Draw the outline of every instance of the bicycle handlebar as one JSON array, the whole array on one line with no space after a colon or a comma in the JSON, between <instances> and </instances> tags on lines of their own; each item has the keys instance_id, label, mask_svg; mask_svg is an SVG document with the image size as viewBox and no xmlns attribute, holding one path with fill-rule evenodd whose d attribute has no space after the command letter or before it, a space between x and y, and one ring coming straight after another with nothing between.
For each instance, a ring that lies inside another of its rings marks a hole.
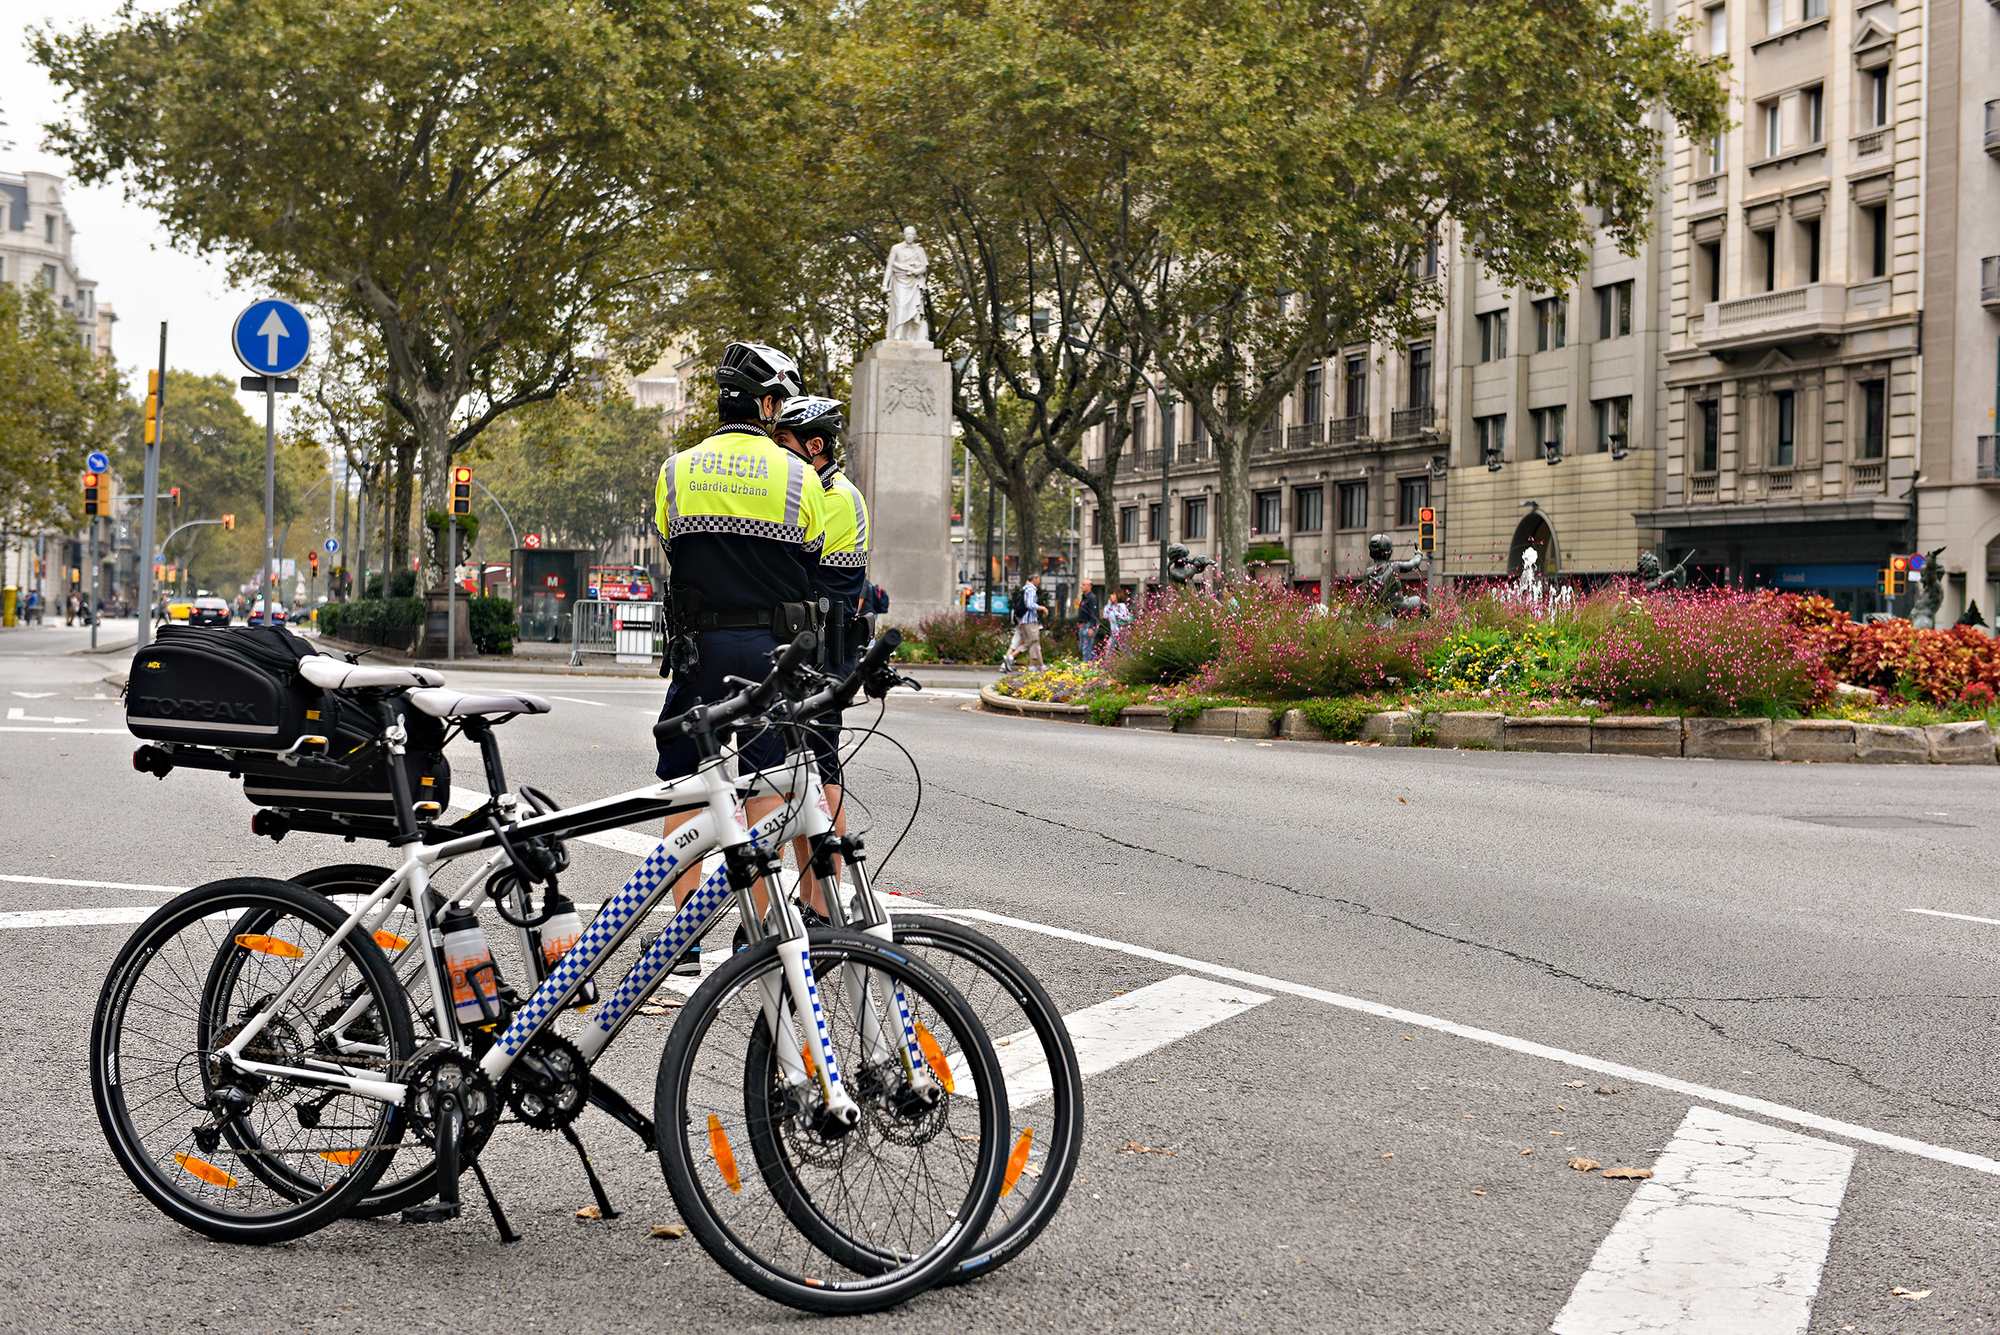
<instances>
[{"instance_id":1,"label":"bicycle handlebar","mask_svg":"<svg viewBox=\"0 0 2000 1335\"><path fill-rule=\"evenodd\" d=\"M892 627L878 636L852 672L844 679L799 702L790 712L793 719L813 719L823 714L847 708L864 684L872 696L880 699L897 681L882 684L878 678L903 640L900 630Z\"/></svg>"},{"instance_id":2,"label":"bicycle handlebar","mask_svg":"<svg viewBox=\"0 0 2000 1335\"><path fill-rule=\"evenodd\" d=\"M795 675L807 657L818 648L818 637L813 631L799 633L784 647L771 672L762 682L723 701L699 706L674 717L654 724L655 738L719 729L743 717L760 712L769 706L782 686Z\"/></svg>"}]
</instances>

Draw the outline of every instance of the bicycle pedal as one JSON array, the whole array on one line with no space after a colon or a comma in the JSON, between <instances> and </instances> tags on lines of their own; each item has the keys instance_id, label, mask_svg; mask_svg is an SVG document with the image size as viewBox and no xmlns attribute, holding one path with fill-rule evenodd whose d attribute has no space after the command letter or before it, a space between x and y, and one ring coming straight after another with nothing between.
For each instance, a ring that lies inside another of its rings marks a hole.
<instances>
[{"instance_id":1,"label":"bicycle pedal","mask_svg":"<svg viewBox=\"0 0 2000 1335\"><path fill-rule=\"evenodd\" d=\"M422 1224L446 1222L460 1217L461 1207L459 1203L434 1200L404 1208L402 1215L403 1223Z\"/></svg>"}]
</instances>

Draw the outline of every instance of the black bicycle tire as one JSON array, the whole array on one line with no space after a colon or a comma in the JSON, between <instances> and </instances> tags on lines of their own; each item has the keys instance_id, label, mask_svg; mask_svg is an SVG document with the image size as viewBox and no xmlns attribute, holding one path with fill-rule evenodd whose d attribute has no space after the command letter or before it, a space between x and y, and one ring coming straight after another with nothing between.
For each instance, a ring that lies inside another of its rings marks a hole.
<instances>
[{"instance_id":1,"label":"black bicycle tire","mask_svg":"<svg viewBox=\"0 0 2000 1335\"><path fill-rule=\"evenodd\" d=\"M985 970L996 978L1022 1008L1050 1060L1051 1102L1056 1109L1041 1178L1037 1180L1034 1207L1007 1223L1001 1231L979 1239L942 1283L959 1284L990 1274L1018 1256L1040 1236L1059 1209L1074 1178L1081 1153L1084 1131L1083 1079L1073 1045L1061 1013L1038 979L1017 957L986 935L957 922L920 915L893 915L892 922L896 944L921 950L926 944L962 955L978 955Z\"/></svg>"},{"instance_id":2,"label":"black bicycle tire","mask_svg":"<svg viewBox=\"0 0 2000 1335\"><path fill-rule=\"evenodd\" d=\"M938 1283L978 1238L999 1194L1007 1129L1003 1082L991 1043L956 990L920 961L875 938L842 929L814 929L809 937L816 955L824 951L864 957L872 968L909 977L950 1022L955 1032L972 1041L960 1043L980 1097L981 1144L975 1171L975 1186L947 1244L896 1277L814 1284L779 1273L741 1243L710 1207L696 1180L694 1163L688 1149L686 1096L700 1042L719 1010L746 977L776 961L778 943L768 940L738 951L706 980L683 1007L669 1035L656 1086L655 1118L661 1167L681 1217L713 1259L749 1288L781 1304L822 1315L857 1315L894 1308Z\"/></svg>"},{"instance_id":3,"label":"black bicycle tire","mask_svg":"<svg viewBox=\"0 0 2000 1335\"><path fill-rule=\"evenodd\" d=\"M287 1241L309 1234L344 1216L352 1203L367 1193L387 1165L390 1155L370 1153L338 1184L291 1209L248 1222L200 1209L156 1171L111 1091L121 1088L117 1056L108 1046L156 940L214 912L254 908L253 896L296 914L329 934L338 930L346 917L321 897L288 882L265 878L230 878L192 889L169 901L146 920L120 950L102 988L93 1020L90 1055L93 1100L108 1146L139 1192L176 1223L222 1241L265 1244ZM402 997L402 989L375 943L349 936L340 947L383 997ZM407 1059L416 1043L405 1006L383 1006L393 1056ZM391 1117L389 1124L400 1129L401 1120Z\"/></svg>"}]
</instances>

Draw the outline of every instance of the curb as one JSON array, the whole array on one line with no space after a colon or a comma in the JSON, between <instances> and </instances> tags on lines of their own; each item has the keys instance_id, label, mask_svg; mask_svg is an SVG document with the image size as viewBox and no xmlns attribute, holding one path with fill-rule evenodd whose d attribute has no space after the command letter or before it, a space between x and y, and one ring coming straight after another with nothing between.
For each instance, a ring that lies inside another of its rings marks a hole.
<instances>
[{"instance_id":1,"label":"curb","mask_svg":"<svg viewBox=\"0 0 2000 1335\"><path fill-rule=\"evenodd\" d=\"M1453 711L1420 716L1410 711L1383 711L1365 717L1357 745L1422 746L1451 749L1823 763L1985 765L2000 763L2000 746L1984 721L1909 727L1824 720L1715 719L1668 716L1509 716L1493 712ZM1273 726L1264 707L1218 707L1174 725L1163 706L1134 705L1121 712L1117 726L1209 736L1328 742L1296 709L1288 711ZM1001 695L989 685L980 687L980 708L1003 715L1074 723L1091 721L1087 706L1027 701Z\"/></svg>"}]
</instances>

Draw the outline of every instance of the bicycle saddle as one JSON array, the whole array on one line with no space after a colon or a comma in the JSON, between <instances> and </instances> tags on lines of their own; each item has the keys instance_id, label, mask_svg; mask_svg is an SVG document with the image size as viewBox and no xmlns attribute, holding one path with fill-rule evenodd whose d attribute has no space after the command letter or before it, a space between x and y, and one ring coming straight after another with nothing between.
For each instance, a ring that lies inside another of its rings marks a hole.
<instances>
[{"instance_id":1,"label":"bicycle saddle","mask_svg":"<svg viewBox=\"0 0 2000 1335\"><path fill-rule=\"evenodd\" d=\"M407 699L420 711L435 718L498 714L540 714L550 712L551 706L547 700L530 694L478 695L448 689L432 688L411 691Z\"/></svg>"},{"instance_id":2,"label":"bicycle saddle","mask_svg":"<svg viewBox=\"0 0 2000 1335\"><path fill-rule=\"evenodd\" d=\"M440 687L445 680L441 674L425 669L369 665L349 663L328 655L313 655L298 660L298 672L307 683L323 689L356 689L368 687Z\"/></svg>"}]
</instances>

